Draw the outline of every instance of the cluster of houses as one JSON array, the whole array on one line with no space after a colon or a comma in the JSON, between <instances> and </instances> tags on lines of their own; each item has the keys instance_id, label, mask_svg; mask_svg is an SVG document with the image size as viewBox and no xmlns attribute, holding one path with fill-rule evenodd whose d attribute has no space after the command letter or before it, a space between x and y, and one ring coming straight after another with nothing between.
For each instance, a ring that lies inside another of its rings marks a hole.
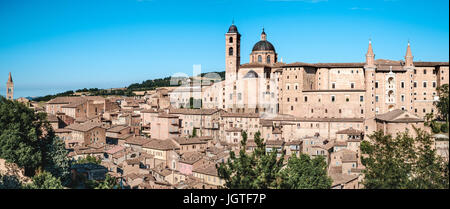
<instances>
[{"instance_id":1,"label":"cluster of houses","mask_svg":"<svg viewBox=\"0 0 450 209\"><path fill-rule=\"evenodd\" d=\"M133 97L108 97L90 96L58 97L47 102L44 110L47 114L47 118L59 138L64 141L66 147L69 151L69 157L75 160L93 156L102 161L100 165L76 166L75 171L87 174L88 179L102 179L108 174L119 179L122 186L128 188L221 188L225 182L219 177L216 165L227 160L232 152L237 152L241 149L242 131L246 131L248 136L247 151L251 152L256 146L254 135L259 131L266 144L267 151L286 150L285 163L290 156L304 153L313 157L324 156L329 166L328 172L333 181L333 188L360 188L361 172L363 168L360 161L359 145L364 136L362 131L349 127L337 132L334 137L322 137L319 133L309 136L297 137L295 130L300 123L294 119L283 116L268 119L257 113L234 113L219 109L196 109L172 108L167 101L167 89L161 88L150 94Z\"/></svg>"}]
</instances>

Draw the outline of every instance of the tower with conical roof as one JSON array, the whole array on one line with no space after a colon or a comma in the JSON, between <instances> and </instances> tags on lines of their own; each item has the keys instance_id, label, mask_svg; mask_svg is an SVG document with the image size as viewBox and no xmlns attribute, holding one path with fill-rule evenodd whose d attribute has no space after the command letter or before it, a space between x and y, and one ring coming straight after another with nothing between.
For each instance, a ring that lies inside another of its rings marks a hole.
<instances>
[{"instance_id":1,"label":"tower with conical roof","mask_svg":"<svg viewBox=\"0 0 450 209\"><path fill-rule=\"evenodd\" d=\"M414 66L413 62L413 58L410 45L409 40L408 42L407 51L405 57L405 67L408 68L413 68Z\"/></svg>"},{"instance_id":2,"label":"tower with conical roof","mask_svg":"<svg viewBox=\"0 0 450 209\"><path fill-rule=\"evenodd\" d=\"M13 100L14 88L14 84L12 79L11 72L9 72L9 77L7 83L7 95L6 93L7 97L6 98L10 100Z\"/></svg>"},{"instance_id":3,"label":"tower with conical roof","mask_svg":"<svg viewBox=\"0 0 450 209\"><path fill-rule=\"evenodd\" d=\"M365 89L365 94L363 99L364 103L364 112L366 116L365 122L365 127L366 131L375 131L376 125L373 119L375 116L376 103L375 100L375 72L376 68L375 61L375 55L373 51L372 44L371 40L369 40L369 44L368 49L366 55L366 62L364 66Z\"/></svg>"},{"instance_id":4,"label":"tower with conical roof","mask_svg":"<svg viewBox=\"0 0 450 209\"><path fill-rule=\"evenodd\" d=\"M372 40L369 40L369 44L367 53L366 54L366 66L370 67L374 67L375 65L375 54L373 52L371 41Z\"/></svg>"}]
</instances>

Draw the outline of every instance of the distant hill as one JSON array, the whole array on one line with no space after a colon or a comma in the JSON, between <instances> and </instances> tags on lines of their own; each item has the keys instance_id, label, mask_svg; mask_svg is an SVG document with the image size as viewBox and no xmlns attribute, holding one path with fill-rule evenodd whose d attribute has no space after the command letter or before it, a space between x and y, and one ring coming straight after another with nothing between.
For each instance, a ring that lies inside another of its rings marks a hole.
<instances>
[{"instance_id":1,"label":"distant hill","mask_svg":"<svg viewBox=\"0 0 450 209\"><path fill-rule=\"evenodd\" d=\"M141 83L134 83L123 89L102 89L94 88L86 89L88 88L80 89L74 91L72 90L52 95L48 95L39 97L29 98L30 99L37 102L44 101L48 101L54 98L61 96L74 96L74 93L86 92L87 94L95 96L104 96L113 95L128 96L132 96L134 91L149 90L153 90L160 87L166 87L173 86L170 82L173 77L164 77L166 78L151 79L144 81ZM225 71L220 72L211 72L216 73L220 75L221 79L224 80L225 76ZM201 73L200 76L202 77L208 73ZM180 78L179 81L180 81L187 78Z\"/></svg>"}]
</instances>

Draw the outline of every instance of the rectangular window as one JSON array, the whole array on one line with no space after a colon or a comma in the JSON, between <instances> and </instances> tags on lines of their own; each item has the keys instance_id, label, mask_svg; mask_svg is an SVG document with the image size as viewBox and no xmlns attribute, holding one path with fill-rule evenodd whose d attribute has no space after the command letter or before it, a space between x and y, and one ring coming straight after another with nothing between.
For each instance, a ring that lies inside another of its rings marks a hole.
<instances>
[{"instance_id":1,"label":"rectangular window","mask_svg":"<svg viewBox=\"0 0 450 209\"><path fill-rule=\"evenodd\" d=\"M427 82L425 80L423 83L423 87L426 88L427 86Z\"/></svg>"},{"instance_id":2,"label":"rectangular window","mask_svg":"<svg viewBox=\"0 0 450 209\"><path fill-rule=\"evenodd\" d=\"M332 89L335 89L335 83L332 83Z\"/></svg>"},{"instance_id":3,"label":"rectangular window","mask_svg":"<svg viewBox=\"0 0 450 209\"><path fill-rule=\"evenodd\" d=\"M401 81L401 88L405 88L405 86L404 81Z\"/></svg>"},{"instance_id":4,"label":"rectangular window","mask_svg":"<svg viewBox=\"0 0 450 209\"><path fill-rule=\"evenodd\" d=\"M354 87L354 83L351 83L351 89L355 88Z\"/></svg>"},{"instance_id":5,"label":"rectangular window","mask_svg":"<svg viewBox=\"0 0 450 209\"><path fill-rule=\"evenodd\" d=\"M335 96L333 96L335 95L331 96L331 101L334 102L335 100Z\"/></svg>"},{"instance_id":6,"label":"rectangular window","mask_svg":"<svg viewBox=\"0 0 450 209\"><path fill-rule=\"evenodd\" d=\"M375 84L375 88L378 88L378 81L376 81Z\"/></svg>"},{"instance_id":7,"label":"rectangular window","mask_svg":"<svg viewBox=\"0 0 450 209\"><path fill-rule=\"evenodd\" d=\"M417 88L417 83L418 82L414 81L414 86L413 84L414 88Z\"/></svg>"},{"instance_id":8,"label":"rectangular window","mask_svg":"<svg viewBox=\"0 0 450 209\"><path fill-rule=\"evenodd\" d=\"M305 102L309 101L308 100L307 96L305 96L304 99Z\"/></svg>"},{"instance_id":9,"label":"rectangular window","mask_svg":"<svg viewBox=\"0 0 450 209\"><path fill-rule=\"evenodd\" d=\"M403 103L405 99L405 95L401 95L401 100Z\"/></svg>"},{"instance_id":10,"label":"rectangular window","mask_svg":"<svg viewBox=\"0 0 450 209\"><path fill-rule=\"evenodd\" d=\"M377 94L375 97L375 103L376 101L377 103L379 98Z\"/></svg>"},{"instance_id":11,"label":"rectangular window","mask_svg":"<svg viewBox=\"0 0 450 209\"><path fill-rule=\"evenodd\" d=\"M433 88L436 88L436 82L433 81L432 84Z\"/></svg>"},{"instance_id":12,"label":"rectangular window","mask_svg":"<svg viewBox=\"0 0 450 209\"><path fill-rule=\"evenodd\" d=\"M364 96L360 96L360 102L363 102L364 100Z\"/></svg>"}]
</instances>

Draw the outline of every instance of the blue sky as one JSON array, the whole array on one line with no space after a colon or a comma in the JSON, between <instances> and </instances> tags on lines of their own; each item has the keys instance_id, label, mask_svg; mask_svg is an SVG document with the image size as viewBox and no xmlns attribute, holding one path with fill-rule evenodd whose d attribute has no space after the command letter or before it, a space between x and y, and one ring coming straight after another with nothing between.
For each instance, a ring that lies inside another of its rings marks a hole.
<instances>
[{"instance_id":1,"label":"blue sky","mask_svg":"<svg viewBox=\"0 0 450 209\"><path fill-rule=\"evenodd\" d=\"M269 41L273 43L279 56L286 62L363 62L369 37L372 41L376 58L399 60L405 56L407 40L410 40L415 61L449 61L449 2L434 0L429 1L397 0L240 0L188 0L184 1L166 0L0 0L0 79L0 94L4 95L8 72L12 72L15 85L15 97L40 95L85 87L97 87L102 88L119 87L149 79L169 76L180 71L190 75L194 64L201 64L203 72L224 71L225 60L224 36L233 19L242 35L241 46L241 63L248 62L251 49L260 38L261 28L265 28Z\"/></svg>"}]
</instances>

